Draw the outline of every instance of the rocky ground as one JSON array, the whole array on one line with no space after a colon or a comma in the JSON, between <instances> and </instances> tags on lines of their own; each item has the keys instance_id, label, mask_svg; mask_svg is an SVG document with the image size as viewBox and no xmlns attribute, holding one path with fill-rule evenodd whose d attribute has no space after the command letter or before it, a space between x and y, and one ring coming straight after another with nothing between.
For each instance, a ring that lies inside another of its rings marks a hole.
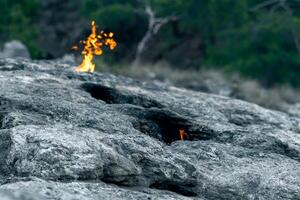
<instances>
[{"instance_id":1,"label":"rocky ground","mask_svg":"<svg viewBox=\"0 0 300 200\"><path fill-rule=\"evenodd\" d=\"M155 82L141 82L108 74L78 74L73 71L75 65L54 61L38 61L3 59L0 63L0 197L5 200L36 199L88 200L99 199L201 199L205 200L216 199L300 199L300 118L276 111L272 111L247 102L178 88ZM188 139L180 142L179 129L184 128L188 135Z\"/></svg>"}]
</instances>

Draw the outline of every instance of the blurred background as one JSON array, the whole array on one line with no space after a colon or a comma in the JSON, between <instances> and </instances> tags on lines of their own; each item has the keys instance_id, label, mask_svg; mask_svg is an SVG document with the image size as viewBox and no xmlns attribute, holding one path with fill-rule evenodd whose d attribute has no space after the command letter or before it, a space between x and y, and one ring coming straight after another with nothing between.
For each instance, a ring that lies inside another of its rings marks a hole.
<instances>
[{"instance_id":1,"label":"blurred background","mask_svg":"<svg viewBox=\"0 0 300 200\"><path fill-rule=\"evenodd\" d=\"M97 71L108 72L129 76L143 80L157 80L185 88L228 96L253 102L269 108L292 112L300 108L300 100L300 0L63 0L0 0L0 57L12 57L14 49L26 48L21 55L35 59L59 59L67 61L74 59L79 65L81 58L80 52L71 52L71 47L89 35L91 21L95 20L99 29L109 32L114 32L118 45L115 50L95 59Z\"/></svg>"}]
</instances>

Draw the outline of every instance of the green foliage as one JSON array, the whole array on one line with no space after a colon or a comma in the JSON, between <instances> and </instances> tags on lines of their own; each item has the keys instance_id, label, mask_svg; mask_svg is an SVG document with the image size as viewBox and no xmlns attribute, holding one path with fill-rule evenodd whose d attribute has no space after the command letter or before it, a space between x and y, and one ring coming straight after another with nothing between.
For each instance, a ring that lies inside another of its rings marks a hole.
<instances>
[{"instance_id":1,"label":"green foliage","mask_svg":"<svg viewBox=\"0 0 300 200\"><path fill-rule=\"evenodd\" d=\"M38 30L34 20L37 13L39 4L38 0L16 0L12 1L8 0L0 0L0 34L1 38L0 43L2 43L8 40L16 39L21 41L28 47L31 54L33 58L38 58L41 56L41 52L38 47L36 39L38 35Z\"/></svg>"},{"instance_id":2,"label":"green foliage","mask_svg":"<svg viewBox=\"0 0 300 200\"><path fill-rule=\"evenodd\" d=\"M182 55L182 59L188 59L190 53L198 50L199 66L224 68L230 72L238 72L246 76L258 79L264 84L269 86L280 83L285 83L300 87L300 82L297 78L300 74L300 52L296 51L295 38L291 30L295 32L297 36L300 31L300 3L295 1L287 1L287 5L292 11L292 16L282 7L279 4L273 3L255 10L252 9L264 1L258 0L155 0L148 0L158 17L176 15L180 17L179 21L163 28L160 32L156 39L156 43L151 45L151 50L161 57L170 50L179 49L186 43L191 44L190 40L194 40L201 41L201 46L190 51L184 51L174 55ZM96 19L100 26L115 31L121 42L119 58L127 55L126 51L132 52L138 41L147 27L147 21L140 11L137 15L137 10L142 10L142 4L135 0L128 1L122 0L101 0L97 1L89 0L84 3L83 9L88 17Z\"/></svg>"},{"instance_id":3,"label":"green foliage","mask_svg":"<svg viewBox=\"0 0 300 200\"><path fill-rule=\"evenodd\" d=\"M266 6L257 8L263 2L270 1L252 0L148 0L158 18L173 15L179 16L179 20L164 26L151 44L151 48L147 54L152 60L164 58L176 60L180 59L193 60L193 63L198 63L198 67L212 67L224 68L230 72L238 72L246 76L257 79L269 86L279 83L289 84L300 87L300 79L296 78L300 75L300 46L297 50L297 40L300 40L300 1L287 0L286 4L291 13L277 3L272 3ZM108 32L113 31L118 44L117 50L103 57L110 61L131 60L134 55L136 46L146 31L148 26L147 17L143 10L143 0L85 0L74 2L80 4L80 14L88 21L95 20L99 28ZM0 0L0 43L12 39L19 39L27 45L34 58L41 57L42 51L38 49L37 40L39 33L37 23L39 8L39 0ZM201 44L194 45L198 42Z\"/></svg>"},{"instance_id":4,"label":"green foliage","mask_svg":"<svg viewBox=\"0 0 300 200\"><path fill-rule=\"evenodd\" d=\"M299 74L300 70L300 55L297 51L292 32L292 28L299 29L299 19L296 17L291 21L285 12L276 13L260 12L255 14L255 19L253 16L249 20L245 20L242 24L232 31L220 31L217 36L218 40L215 45L211 45L208 49L208 55L206 59L206 64L224 67L229 71L236 71L246 76L260 80L263 83L268 86L283 83L295 86L300 86Z\"/></svg>"},{"instance_id":5,"label":"green foliage","mask_svg":"<svg viewBox=\"0 0 300 200\"><path fill-rule=\"evenodd\" d=\"M151 0L150 3L153 8L159 17L160 16L177 15L181 15L184 11L191 0Z\"/></svg>"}]
</instances>

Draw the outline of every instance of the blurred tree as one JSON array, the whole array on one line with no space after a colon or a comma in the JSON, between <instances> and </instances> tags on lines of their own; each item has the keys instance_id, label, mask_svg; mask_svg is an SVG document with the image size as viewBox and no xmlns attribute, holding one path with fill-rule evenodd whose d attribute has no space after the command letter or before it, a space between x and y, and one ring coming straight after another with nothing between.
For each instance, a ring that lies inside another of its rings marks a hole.
<instances>
[{"instance_id":1,"label":"blurred tree","mask_svg":"<svg viewBox=\"0 0 300 200\"><path fill-rule=\"evenodd\" d=\"M247 76L258 79L267 86L271 86L275 84L282 83L290 84L296 86L300 86L300 81L298 77L300 72L299 39L297 35L300 29L299 18L296 11L299 6L297 1L273 0L258 3L252 7L249 3L248 16L250 17L233 31L229 32L219 32L219 40L217 44L208 48L207 64L221 66L231 71L237 71Z\"/></svg>"},{"instance_id":2,"label":"blurred tree","mask_svg":"<svg viewBox=\"0 0 300 200\"><path fill-rule=\"evenodd\" d=\"M90 20L96 20L98 28L114 32L119 45L114 53L105 56L106 61L133 61L138 46L149 33L149 13L155 13L154 21L158 22L159 26L153 25L153 30L158 27L159 31L150 32L151 39L146 39L147 47L143 51L145 61L157 61L163 59L174 65L184 67L217 67L240 73L246 76L257 78L267 86L271 86L278 83L286 83L296 86L300 86L300 79L296 78L300 75L300 40L299 36L300 28L300 0L176 0L82 0L78 1L40 0L18 0L12 1L0 0L0 43L10 39L19 39L27 45L35 59L44 55L40 52L49 53L55 57L60 56L66 52L69 46L85 33L90 33ZM167 19L171 16L178 16L180 20L172 20L162 23L158 20ZM149 2L150 12L146 12L141 2ZM48 19L41 23L37 23L37 19ZM49 6L43 7L45 1ZM44 38L42 42L36 38ZM80 16L77 14L80 8Z\"/></svg>"},{"instance_id":3,"label":"blurred tree","mask_svg":"<svg viewBox=\"0 0 300 200\"><path fill-rule=\"evenodd\" d=\"M8 40L16 39L21 41L28 47L32 57L35 58L42 57L41 52L38 47L36 39L39 33L37 28L35 19L37 15L39 4L38 0L16 0L12 1L8 0L0 0L0 44Z\"/></svg>"},{"instance_id":4,"label":"blurred tree","mask_svg":"<svg viewBox=\"0 0 300 200\"><path fill-rule=\"evenodd\" d=\"M150 1L144 1L146 0L142 1L141 6L144 7L144 12L147 16L148 20L148 25L147 30L142 38L139 42L137 46L137 48L134 61L133 62L134 66L140 64L143 52L145 51L148 45L148 44L159 31L163 26L173 21L175 21L179 19L179 17L173 14L162 17L158 17L157 18L156 13L153 9Z\"/></svg>"},{"instance_id":5,"label":"blurred tree","mask_svg":"<svg viewBox=\"0 0 300 200\"><path fill-rule=\"evenodd\" d=\"M40 47L46 55L46 58L50 59L53 58L61 57L70 52L70 48L80 40L83 36L86 30L90 31L90 22L86 22L80 14L79 10L81 5L77 1L71 0L40 0L40 5L38 15L38 25L40 32L38 39L38 43Z\"/></svg>"},{"instance_id":6,"label":"blurred tree","mask_svg":"<svg viewBox=\"0 0 300 200\"><path fill-rule=\"evenodd\" d=\"M85 2L84 11L91 18L96 19L100 27L107 28L115 32L121 44L118 56L120 58L130 54L129 58L133 57L132 53L143 37L149 35L149 13L155 13L155 18L160 18L166 16L180 16L180 20L172 22L169 26L163 26L153 41L145 41L150 44L145 58L153 61L164 58L176 65L205 67L209 66L224 67L229 71L239 72L243 75L259 79L266 85L270 86L277 83L288 83L296 86L300 85L300 81L298 81L300 57L300 42L298 35L300 28L299 0L293 0L218 0L149 0L150 12L140 11L140 1L136 0L125 1L121 0L101 0L97 1L89 0Z\"/></svg>"}]
</instances>

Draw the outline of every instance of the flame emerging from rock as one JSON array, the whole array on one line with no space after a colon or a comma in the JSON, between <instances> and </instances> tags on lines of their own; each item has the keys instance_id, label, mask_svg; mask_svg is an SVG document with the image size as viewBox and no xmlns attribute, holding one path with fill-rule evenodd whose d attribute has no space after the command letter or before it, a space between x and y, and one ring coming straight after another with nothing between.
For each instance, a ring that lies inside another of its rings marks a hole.
<instances>
[{"instance_id":1,"label":"flame emerging from rock","mask_svg":"<svg viewBox=\"0 0 300 200\"><path fill-rule=\"evenodd\" d=\"M96 25L95 21L92 21L92 31L91 33L86 40L80 42L84 44L84 48L82 52L81 52L84 57L82 62L75 70L75 71L80 72L89 72L93 73L95 69L95 64L92 62L93 60L94 55L102 55L103 53L102 47L105 46L103 45L108 46L110 50L113 50L116 46L117 44L113 37L114 34L111 31L109 34L105 33L102 31L98 34L97 34L96 30ZM72 47L73 51L78 49L77 45Z\"/></svg>"},{"instance_id":2,"label":"flame emerging from rock","mask_svg":"<svg viewBox=\"0 0 300 200\"><path fill-rule=\"evenodd\" d=\"M188 136L184 129L181 129L179 130L180 136L181 141L184 141L187 136Z\"/></svg>"}]
</instances>

